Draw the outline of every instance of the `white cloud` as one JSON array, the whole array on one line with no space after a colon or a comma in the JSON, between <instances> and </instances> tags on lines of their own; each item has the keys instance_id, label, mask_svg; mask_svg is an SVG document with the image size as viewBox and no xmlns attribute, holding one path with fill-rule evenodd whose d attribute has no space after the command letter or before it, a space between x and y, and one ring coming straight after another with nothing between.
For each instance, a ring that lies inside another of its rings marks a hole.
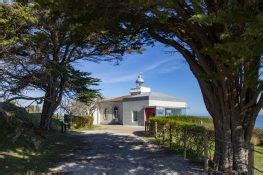
<instances>
[{"instance_id":1,"label":"white cloud","mask_svg":"<svg viewBox=\"0 0 263 175\"><path fill-rule=\"evenodd\" d=\"M175 59L173 58L169 58L171 59L166 59L156 62L145 67L144 67L142 71L139 71L134 73L123 75L122 76L118 75L119 76L109 74L105 75L105 74L100 76L102 81L102 83L108 84L115 83L128 82L135 81L136 77L138 76L139 72L145 73L150 72L158 68L158 71L154 72L157 73L168 73L181 68L179 63L175 65L170 63L168 63Z\"/></svg>"},{"instance_id":2,"label":"white cloud","mask_svg":"<svg viewBox=\"0 0 263 175\"><path fill-rule=\"evenodd\" d=\"M173 59L165 59L163 60L162 60L158 62L156 62L152 64L145 68L143 72L148 72L155 69L159 67L163 64L171 61Z\"/></svg>"},{"instance_id":3,"label":"white cloud","mask_svg":"<svg viewBox=\"0 0 263 175\"><path fill-rule=\"evenodd\" d=\"M102 79L102 83L116 83L125 82L134 81L138 75L138 73L134 74L136 73L127 75L122 76L108 77L107 78L103 77Z\"/></svg>"},{"instance_id":4,"label":"white cloud","mask_svg":"<svg viewBox=\"0 0 263 175\"><path fill-rule=\"evenodd\" d=\"M159 71L159 73L163 73L163 74L172 72L176 70L180 69L180 65L175 65L173 66L165 67Z\"/></svg>"}]
</instances>

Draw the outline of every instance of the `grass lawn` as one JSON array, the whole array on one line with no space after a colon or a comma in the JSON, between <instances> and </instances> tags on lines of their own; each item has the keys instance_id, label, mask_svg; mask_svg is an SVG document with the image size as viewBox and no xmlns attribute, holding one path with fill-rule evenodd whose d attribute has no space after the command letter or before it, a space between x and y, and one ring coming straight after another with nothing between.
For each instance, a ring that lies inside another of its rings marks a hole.
<instances>
[{"instance_id":1,"label":"grass lawn","mask_svg":"<svg viewBox=\"0 0 263 175\"><path fill-rule=\"evenodd\" d=\"M99 126L93 125L92 127L87 129L88 128L73 128L73 127L69 130L79 132L89 130L93 130L99 128Z\"/></svg>"},{"instance_id":2,"label":"grass lawn","mask_svg":"<svg viewBox=\"0 0 263 175\"><path fill-rule=\"evenodd\" d=\"M50 133L46 134L46 139L44 143L39 150L37 150L30 146L25 143L14 143L14 144L3 142L5 141L1 140L0 155L0 174L15 173L17 172L22 173L39 173L48 171L48 168L54 167L56 165L60 162L69 160L72 154L77 151L80 146L83 146L81 142L80 138L72 136L68 134L62 134L58 132Z\"/></svg>"},{"instance_id":3,"label":"grass lawn","mask_svg":"<svg viewBox=\"0 0 263 175\"><path fill-rule=\"evenodd\" d=\"M80 137L77 137L68 133L60 133L60 124L58 119L54 119L52 123L54 130L43 134L45 137L42 141L42 143L39 149L35 149L33 142L23 138L19 139L14 143L10 140L13 140L7 136L9 132L5 130L5 132L0 132L0 174L20 173L25 174L39 174L42 172L47 172L49 168L53 167L60 163L71 159L72 155L81 147L84 147L83 143ZM31 119L35 125L39 125L39 116L30 115ZM70 132L78 132L77 130L73 130ZM82 128L78 129L82 131Z\"/></svg>"},{"instance_id":4,"label":"grass lawn","mask_svg":"<svg viewBox=\"0 0 263 175\"><path fill-rule=\"evenodd\" d=\"M255 152L255 167L261 170L262 172L263 170L263 154L261 154L257 152ZM258 146L254 148L256 149L254 150L256 150L262 153L263 151L263 146ZM263 174L259 172L255 170L255 174Z\"/></svg>"}]
</instances>

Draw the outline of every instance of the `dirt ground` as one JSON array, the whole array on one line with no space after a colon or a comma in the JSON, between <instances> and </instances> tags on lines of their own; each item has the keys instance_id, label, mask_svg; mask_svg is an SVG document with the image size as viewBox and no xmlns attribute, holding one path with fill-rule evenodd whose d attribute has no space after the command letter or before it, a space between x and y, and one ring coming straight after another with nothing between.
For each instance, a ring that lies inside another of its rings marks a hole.
<instances>
[{"instance_id":1,"label":"dirt ground","mask_svg":"<svg viewBox=\"0 0 263 175\"><path fill-rule=\"evenodd\" d=\"M137 126L107 125L101 125L93 130L81 132L81 134L77 134L75 135L81 138L85 144L78 152L74 153L72 161L68 162L62 162L58 167L54 167L49 170L53 173L78 174L112 174L116 175L121 174L203 174L200 166L193 164L179 156L176 155L148 142L148 138L143 137L144 128Z\"/></svg>"}]
</instances>

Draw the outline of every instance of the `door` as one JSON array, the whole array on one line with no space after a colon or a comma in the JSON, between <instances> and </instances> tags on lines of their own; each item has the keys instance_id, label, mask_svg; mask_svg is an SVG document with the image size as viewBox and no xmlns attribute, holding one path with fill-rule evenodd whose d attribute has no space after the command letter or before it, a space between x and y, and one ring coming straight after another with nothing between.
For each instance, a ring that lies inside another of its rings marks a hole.
<instances>
[{"instance_id":1,"label":"door","mask_svg":"<svg viewBox=\"0 0 263 175\"><path fill-rule=\"evenodd\" d=\"M146 121L148 122L150 117L154 117L155 116L155 112L156 112L155 108L145 108Z\"/></svg>"}]
</instances>

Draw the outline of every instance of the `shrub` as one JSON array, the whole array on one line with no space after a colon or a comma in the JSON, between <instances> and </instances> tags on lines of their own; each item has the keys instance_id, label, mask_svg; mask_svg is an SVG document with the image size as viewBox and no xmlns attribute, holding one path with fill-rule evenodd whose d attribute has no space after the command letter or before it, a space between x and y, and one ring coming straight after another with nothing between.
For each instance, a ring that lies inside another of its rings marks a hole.
<instances>
[{"instance_id":1,"label":"shrub","mask_svg":"<svg viewBox=\"0 0 263 175\"><path fill-rule=\"evenodd\" d=\"M72 119L71 124L74 128L78 129L79 128L92 128L93 124L93 117L89 116L82 117L78 116L74 116Z\"/></svg>"},{"instance_id":2,"label":"shrub","mask_svg":"<svg viewBox=\"0 0 263 175\"><path fill-rule=\"evenodd\" d=\"M254 129L253 134L251 141L251 143L257 146L259 146L263 145L263 129Z\"/></svg>"},{"instance_id":3,"label":"shrub","mask_svg":"<svg viewBox=\"0 0 263 175\"><path fill-rule=\"evenodd\" d=\"M212 148L214 144L214 135L213 131L208 129L203 126L192 123L194 121L191 117L187 123L181 116L177 117L172 116L174 117L156 117L150 118L149 123L149 127L150 133L152 136L155 131L155 121L157 124L157 134L156 136L158 141L161 142L163 141L163 129L164 131L164 145L170 146L171 149L178 153L178 152L182 152L186 147L187 150L187 157L196 160L200 161L203 157L204 147L204 138L205 134L208 140L208 144L209 148ZM171 146L170 143L170 137L171 135L172 137ZM172 131L170 136L170 127L171 127L171 131ZM180 118L177 121L176 118Z\"/></svg>"},{"instance_id":4,"label":"shrub","mask_svg":"<svg viewBox=\"0 0 263 175\"><path fill-rule=\"evenodd\" d=\"M187 158L194 160L202 160L203 156L204 146L204 135L206 134L208 140L208 144L209 156L212 157L214 153L214 134L213 127L207 127L208 125L212 125L212 119L206 118L206 119L199 117L188 116L174 115L175 116L161 117L153 117L149 119L149 134L152 135L155 133L155 121L157 124L157 133L156 138L159 143L163 143L163 130L164 128L164 145L169 146L171 150L175 151L177 153L183 153L186 144L187 154ZM263 129L254 129L252 138L251 143L257 146L263 145ZM172 141L170 145L170 130L169 132L170 126L172 129L171 133L172 137ZM199 125L201 119L204 123L204 125Z\"/></svg>"},{"instance_id":5,"label":"shrub","mask_svg":"<svg viewBox=\"0 0 263 175\"><path fill-rule=\"evenodd\" d=\"M207 123L211 123L214 121L210 118L204 117L193 116L187 115L173 115L165 117L166 118L172 119L174 120L187 122L194 123L198 124L202 122Z\"/></svg>"}]
</instances>

